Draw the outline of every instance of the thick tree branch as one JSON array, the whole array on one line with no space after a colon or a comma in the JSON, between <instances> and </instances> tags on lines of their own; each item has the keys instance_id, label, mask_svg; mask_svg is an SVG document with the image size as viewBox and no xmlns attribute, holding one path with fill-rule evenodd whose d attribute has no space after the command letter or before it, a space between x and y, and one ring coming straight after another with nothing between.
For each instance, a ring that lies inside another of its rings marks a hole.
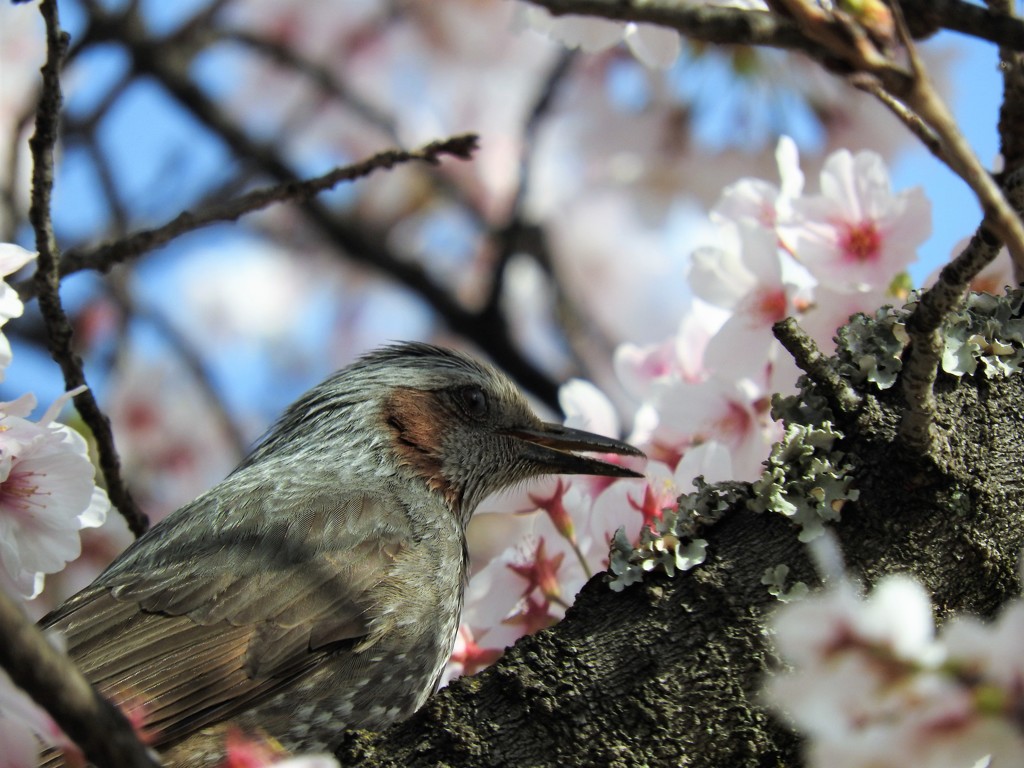
<instances>
[{"instance_id":1,"label":"thick tree branch","mask_svg":"<svg viewBox=\"0 0 1024 768\"><path fill-rule=\"evenodd\" d=\"M30 695L36 703L47 711L64 732L82 751L89 762L100 768L159 768L160 763L150 751L140 743L130 723L118 709L98 694L68 657L53 648L38 627L28 620L20 608L4 591L0 591L0 664L16 684Z\"/></svg>"}]
</instances>

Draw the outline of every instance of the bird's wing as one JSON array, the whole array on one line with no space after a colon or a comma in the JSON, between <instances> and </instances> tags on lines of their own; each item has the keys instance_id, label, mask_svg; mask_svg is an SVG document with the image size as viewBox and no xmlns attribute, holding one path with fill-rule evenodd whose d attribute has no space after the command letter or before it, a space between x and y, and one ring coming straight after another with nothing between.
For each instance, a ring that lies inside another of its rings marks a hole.
<instances>
[{"instance_id":1,"label":"bird's wing","mask_svg":"<svg viewBox=\"0 0 1024 768\"><path fill-rule=\"evenodd\" d=\"M304 497L302 507L269 514L228 515L215 529L198 521L211 518L202 508L152 532L154 540L139 543L92 585L70 599L40 623L60 631L66 639L68 652L101 692L127 705L141 705L146 729L158 747L244 710L278 691L345 645L365 645L373 640L368 592L381 581L411 539L403 513L383 508L390 502L361 495L339 500L336 494L321 493L319 497ZM213 517L225 510L223 501L207 500ZM251 493L244 504L273 504L273 496L258 502ZM200 530L187 531L192 518Z\"/></svg>"}]
</instances>

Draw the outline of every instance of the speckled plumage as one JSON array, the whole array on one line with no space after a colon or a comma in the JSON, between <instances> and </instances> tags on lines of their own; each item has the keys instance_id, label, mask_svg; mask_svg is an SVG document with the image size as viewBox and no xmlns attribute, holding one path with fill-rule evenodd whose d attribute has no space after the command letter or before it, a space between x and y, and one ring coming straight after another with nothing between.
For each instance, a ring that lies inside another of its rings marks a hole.
<instances>
[{"instance_id":1,"label":"speckled plumage","mask_svg":"<svg viewBox=\"0 0 1024 768\"><path fill-rule=\"evenodd\" d=\"M69 653L101 691L116 700L142 704L147 731L169 766L207 766L220 760L226 725L272 736L289 749L330 750L347 727L379 729L416 711L434 689L455 641L467 568L464 529L478 503L489 493L540 473L561 471L630 476L631 471L567 452L574 448L637 454L627 445L541 423L506 376L457 352L409 343L372 353L313 389L291 406L257 449L225 481L167 518L127 549L98 579L40 622L65 634Z\"/></svg>"}]
</instances>

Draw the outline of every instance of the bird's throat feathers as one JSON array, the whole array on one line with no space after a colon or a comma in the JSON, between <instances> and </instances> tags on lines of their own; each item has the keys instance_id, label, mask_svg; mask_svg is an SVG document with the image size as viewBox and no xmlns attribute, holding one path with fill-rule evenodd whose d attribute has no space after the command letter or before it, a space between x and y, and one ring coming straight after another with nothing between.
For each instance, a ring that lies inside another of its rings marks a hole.
<instances>
[{"instance_id":1,"label":"bird's throat feathers","mask_svg":"<svg viewBox=\"0 0 1024 768\"><path fill-rule=\"evenodd\" d=\"M430 489L442 495L450 509L457 510L461 499L461 490L443 473L443 453L442 436L443 422L435 393L408 387L396 387L384 404L382 411L385 424L393 439L395 451L401 463L408 467L425 481Z\"/></svg>"}]
</instances>

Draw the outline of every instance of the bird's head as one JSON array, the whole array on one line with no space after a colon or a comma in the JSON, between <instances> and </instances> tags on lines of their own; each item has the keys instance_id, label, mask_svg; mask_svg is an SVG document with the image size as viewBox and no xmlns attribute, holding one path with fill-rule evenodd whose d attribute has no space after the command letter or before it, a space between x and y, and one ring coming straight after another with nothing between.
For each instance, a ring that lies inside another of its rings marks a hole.
<instances>
[{"instance_id":1,"label":"bird's head","mask_svg":"<svg viewBox=\"0 0 1024 768\"><path fill-rule=\"evenodd\" d=\"M389 462L423 481L432 490L440 494L466 524L478 504L491 493L543 474L582 474L628 477L641 476L625 467L578 453L583 452L643 456L639 450L621 441L542 421L535 415L516 386L501 372L462 353L424 344L400 344L370 353L308 393L290 408L279 425L251 460L280 440L277 434L329 423L335 414L340 428L330 433L324 430L312 440L362 441L369 452L384 452Z\"/></svg>"}]
</instances>

